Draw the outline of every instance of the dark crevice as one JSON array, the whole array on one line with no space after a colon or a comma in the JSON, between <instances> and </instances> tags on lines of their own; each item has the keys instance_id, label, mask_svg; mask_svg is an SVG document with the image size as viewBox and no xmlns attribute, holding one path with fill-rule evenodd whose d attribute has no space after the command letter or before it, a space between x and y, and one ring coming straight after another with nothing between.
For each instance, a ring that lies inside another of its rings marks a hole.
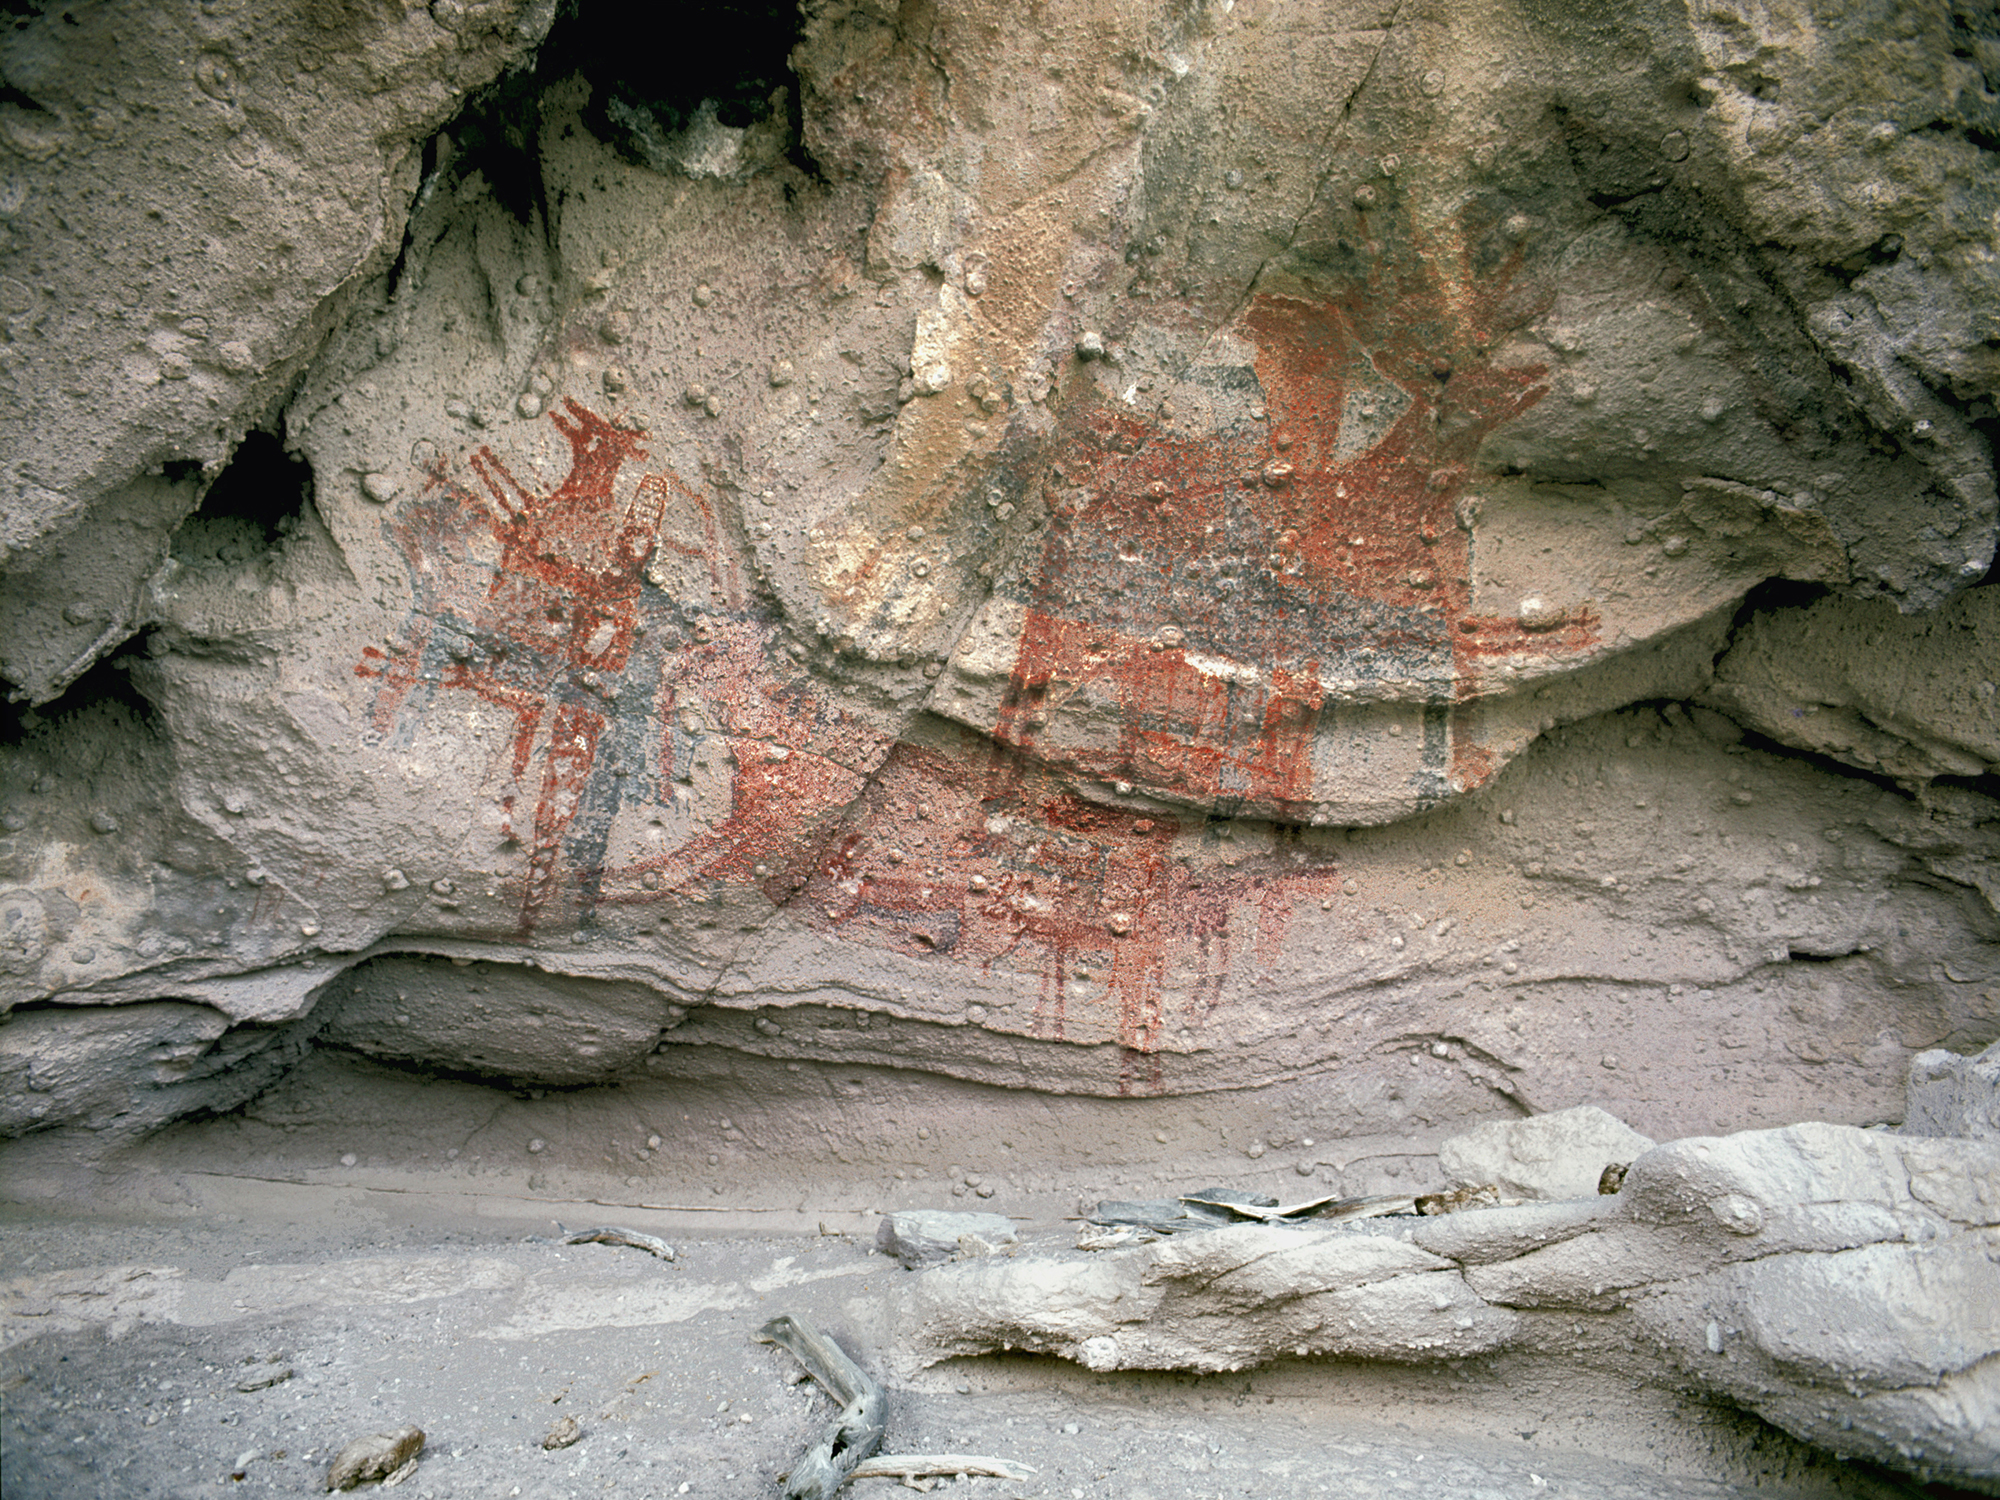
<instances>
[{"instance_id":1,"label":"dark crevice","mask_svg":"<svg viewBox=\"0 0 2000 1500\"><path fill-rule=\"evenodd\" d=\"M1935 787L1968 791L1992 800L2000 806L2000 773L1989 772L1978 776L1958 776L1946 775L1933 778L1931 784Z\"/></svg>"},{"instance_id":2,"label":"dark crevice","mask_svg":"<svg viewBox=\"0 0 2000 1500\"><path fill-rule=\"evenodd\" d=\"M1917 800L1910 786L1884 773L1871 771L1822 753L1808 750L1773 739L1745 727L1741 743L1744 748L1792 761L1805 763L1823 772L1850 780L1866 782L1907 800Z\"/></svg>"},{"instance_id":3,"label":"dark crevice","mask_svg":"<svg viewBox=\"0 0 2000 1500\"><path fill-rule=\"evenodd\" d=\"M0 79L0 104L11 104L31 113L45 114L49 113L41 103L18 88Z\"/></svg>"},{"instance_id":4,"label":"dark crevice","mask_svg":"<svg viewBox=\"0 0 2000 1500\"><path fill-rule=\"evenodd\" d=\"M506 1092L520 1098L537 1099L550 1094L564 1095L616 1087L622 1081L619 1074L607 1072L603 1077L567 1084L525 1080L497 1071L489 1072L470 1066L453 1067L433 1061L404 1058L365 1051L345 1043L320 1040L314 1043L316 1049L338 1054L387 1073L427 1081L459 1083Z\"/></svg>"},{"instance_id":5,"label":"dark crevice","mask_svg":"<svg viewBox=\"0 0 2000 1500\"><path fill-rule=\"evenodd\" d=\"M1862 1459L1844 1459L1840 1460L1853 1472L1869 1478L1891 1496L1907 1496L1914 1500L1980 1500L1987 1492L1960 1488L1941 1481L1913 1483L1910 1474Z\"/></svg>"},{"instance_id":6,"label":"dark crevice","mask_svg":"<svg viewBox=\"0 0 2000 1500\"><path fill-rule=\"evenodd\" d=\"M549 222L541 163L541 94L556 77L542 72L541 60L549 56L560 29L574 20L559 20L534 65L506 74L476 95L438 138L427 144L427 158L438 164L424 181L429 191L440 168L452 184L479 174L497 202L522 224L540 223L547 234ZM452 154L445 160L442 147L448 142Z\"/></svg>"},{"instance_id":7,"label":"dark crevice","mask_svg":"<svg viewBox=\"0 0 2000 1500\"><path fill-rule=\"evenodd\" d=\"M1925 133L1956 135L1985 152L2000 151L2000 136L1963 122L1947 120L1936 120L1917 128Z\"/></svg>"},{"instance_id":8,"label":"dark crevice","mask_svg":"<svg viewBox=\"0 0 2000 1500\"><path fill-rule=\"evenodd\" d=\"M1629 207L1636 202L1653 194L1664 192L1665 182L1655 182L1628 192L1593 192L1586 195L1587 201L1600 210L1609 212Z\"/></svg>"},{"instance_id":9,"label":"dark crevice","mask_svg":"<svg viewBox=\"0 0 2000 1500\"><path fill-rule=\"evenodd\" d=\"M539 221L553 233L541 166L544 92L579 75L590 88L583 119L591 131L636 165L656 166L657 142L677 135L708 112L724 127L747 128L783 112L786 157L814 179L821 175L804 148L799 84L789 62L803 24L796 0L698 0L673 8L669 22L656 6L633 0L564 0L548 35L530 64L507 74L476 95L442 133L453 149L450 156L427 147L425 182L440 165L456 181L479 172L501 204L523 224ZM638 45L659 40L662 24L670 26L666 45Z\"/></svg>"},{"instance_id":10,"label":"dark crevice","mask_svg":"<svg viewBox=\"0 0 2000 1500\"><path fill-rule=\"evenodd\" d=\"M1750 590L1738 608L1715 662L1718 667L1758 617L1806 609L1834 592L1823 584L1772 578ZM1742 747L1780 758L1808 764L1830 775L1868 783L1908 800L1916 797L1910 786L1887 774L1870 771L1827 755L1784 743L1732 720L1741 732ZM1703 705L1729 719L1726 711ZM1980 781L2000 781L1987 776Z\"/></svg>"},{"instance_id":11,"label":"dark crevice","mask_svg":"<svg viewBox=\"0 0 2000 1500\"><path fill-rule=\"evenodd\" d=\"M1830 265L1825 269L1843 285L1850 285L1864 273L1882 266L1893 264L1901 258L1904 246L1903 237L1892 233L1860 252L1839 263Z\"/></svg>"},{"instance_id":12,"label":"dark crevice","mask_svg":"<svg viewBox=\"0 0 2000 1500\"><path fill-rule=\"evenodd\" d=\"M658 7L635 0L576 0L572 14L551 35L557 73L543 65L545 77L582 71L605 103L612 97L650 113L664 131L685 129L705 103L713 103L719 124L741 129L769 117L775 91L798 92L788 57L800 38L800 8L790 0L697 0L674 8L674 44L656 49L634 49L632 39L659 26Z\"/></svg>"},{"instance_id":13,"label":"dark crevice","mask_svg":"<svg viewBox=\"0 0 2000 1500\"><path fill-rule=\"evenodd\" d=\"M1824 584L1775 578L1754 587L1746 594L1731 623L1723 655L1759 615L1778 615L1806 609L1830 595L1832 590Z\"/></svg>"},{"instance_id":14,"label":"dark crevice","mask_svg":"<svg viewBox=\"0 0 2000 1500\"><path fill-rule=\"evenodd\" d=\"M59 697L37 706L11 700L0 703L0 746L20 747L30 735L84 715L104 713L129 717L150 732L157 728L157 709L134 685L126 669L135 655L144 655L151 643L151 630L136 633L81 674Z\"/></svg>"},{"instance_id":15,"label":"dark crevice","mask_svg":"<svg viewBox=\"0 0 2000 1500\"><path fill-rule=\"evenodd\" d=\"M434 135L424 141L420 152L419 190L410 210L405 216L401 242L385 277L385 301L393 301L405 274L414 245L419 213L435 188L441 162L441 137Z\"/></svg>"},{"instance_id":16,"label":"dark crevice","mask_svg":"<svg viewBox=\"0 0 2000 1500\"><path fill-rule=\"evenodd\" d=\"M2000 413L1996 413L1992 402L1976 403L1968 415L1971 426L1986 443L1994 470L2000 471ZM1994 556L1986 573L1975 587L2000 586L2000 547L1996 547Z\"/></svg>"},{"instance_id":17,"label":"dark crevice","mask_svg":"<svg viewBox=\"0 0 2000 1500\"><path fill-rule=\"evenodd\" d=\"M309 464L286 451L281 437L272 431L253 431L245 437L194 513L180 525L172 540L172 557L183 566L237 565L250 562L282 546L312 503L313 477Z\"/></svg>"}]
</instances>

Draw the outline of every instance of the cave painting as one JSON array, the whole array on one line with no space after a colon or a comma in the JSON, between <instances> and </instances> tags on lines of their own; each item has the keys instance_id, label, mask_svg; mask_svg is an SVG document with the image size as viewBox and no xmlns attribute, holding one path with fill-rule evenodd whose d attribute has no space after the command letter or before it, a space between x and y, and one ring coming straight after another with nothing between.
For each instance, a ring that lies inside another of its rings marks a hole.
<instances>
[{"instance_id":1,"label":"cave painting","mask_svg":"<svg viewBox=\"0 0 2000 1500\"><path fill-rule=\"evenodd\" d=\"M1325 819L1316 765L1342 697L1377 695L1421 713L1419 793L1432 798L1490 775L1474 738L1454 722L1494 656L1587 652L1596 626L1581 614L1538 632L1473 610L1465 496L1472 452L1484 436L1546 394L1545 371L1484 359L1499 331L1499 291L1447 293L1421 275L1397 298L1258 295L1231 329L1238 360L1189 371L1183 389L1207 379L1263 420L1153 424L1092 393L1067 403L1049 457L1004 480L1041 486L1051 515L1036 565L997 593L1025 622L989 719L899 742L856 715L790 651L775 609L744 586L748 556L708 498L671 473L648 468L640 436L570 401L548 416L571 450L568 476L545 493L523 483L490 447L427 469L424 490L386 524L409 565L414 604L401 641L363 654L378 731L405 732L441 691L470 693L510 715L512 733L493 780L525 865L513 935L704 894L717 885L754 889L804 927L920 962L1030 976L1038 995L1022 1025L1041 1036L1113 1047L1121 1092L1159 1091L1163 1055L1197 1047L1223 999L1224 976L1273 967L1300 907L1329 908L1341 881L1330 843L1295 826ZM1293 825L1233 844L1227 819L1238 812Z\"/></svg>"},{"instance_id":2,"label":"cave painting","mask_svg":"<svg viewBox=\"0 0 2000 1500\"><path fill-rule=\"evenodd\" d=\"M1375 760L1348 774L1376 785L1395 777L1411 811L1486 781L1494 769L1470 710L1496 660L1580 656L1598 642L1590 612L1531 622L1477 612L1472 601L1470 463L1481 440L1547 394L1545 367L1496 363L1487 353L1531 311L1507 259L1478 277L1463 263L1447 278L1435 257L1413 256L1336 297L1257 294L1219 343L1238 352L1234 361L1195 365L1181 381L1180 399L1212 397L1220 419L1184 432L1091 391L1067 408L1055 458L1038 477L1050 519L1039 562L1011 592L1021 619L1010 682L982 720L943 703L941 708L1026 752L1104 783L1122 782L1203 808L1301 821L1340 822L1341 775L1327 759ZM1379 704L1407 706L1414 734L1393 746Z\"/></svg>"},{"instance_id":3,"label":"cave painting","mask_svg":"<svg viewBox=\"0 0 2000 1500\"><path fill-rule=\"evenodd\" d=\"M410 566L416 601L403 640L386 650L366 647L357 674L381 679L372 712L378 732L391 728L413 692L467 691L507 711L513 718L504 836L529 851L519 921L523 935L533 930L555 891L568 835L592 790L593 773L640 630L643 573L673 482L649 473L622 507L612 495L622 466L644 453L636 437L573 402L549 418L572 448L569 475L546 496L529 491L490 448L480 448L467 462L479 488L455 481L441 458L429 468L422 498L395 518L391 529ZM521 808L522 788L532 785L531 809ZM538 786L529 770L539 756Z\"/></svg>"},{"instance_id":4,"label":"cave painting","mask_svg":"<svg viewBox=\"0 0 2000 1500\"><path fill-rule=\"evenodd\" d=\"M474 451L458 475L440 458L427 468L422 494L386 524L410 569L414 603L401 641L387 649L366 647L356 673L380 681L371 710L377 732L408 731L438 691L471 693L512 716L500 801L506 838L527 854L514 935L528 937L573 898L576 920L587 921L606 892L606 855L614 819L623 807L679 809L697 768L724 757L736 767L728 810L624 871L650 899L670 899L694 882L748 875L761 861L786 853L819 810L843 808L883 746L819 697L800 673L787 677L770 665L773 621L744 593L740 552L721 534L711 502L670 472L627 473L647 456L637 435L570 400L548 417L571 449L568 476L545 494L526 486L489 446ZM818 752L823 741L845 753L838 761Z\"/></svg>"},{"instance_id":5,"label":"cave painting","mask_svg":"<svg viewBox=\"0 0 2000 1500\"><path fill-rule=\"evenodd\" d=\"M744 560L707 500L672 474L646 470L640 438L573 402L548 417L571 450L567 477L543 494L487 446L455 468L440 458L425 468L422 492L384 524L410 569L414 605L395 645L364 648L356 675L376 682L372 713L378 733L408 736L442 693L467 693L504 711L511 728L492 779L524 866L514 922L492 936L530 937L545 924L591 922L602 908L648 909L724 886L748 887L827 937L889 948L929 962L1029 973L1039 985L1027 1026L1044 1037L1114 1045L1119 1090L1148 1093L1161 1088L1160 1053L1209 1022L1239 944L1273 955L1295 903L1328 894L1334 865L1294 839L1223 862L1193 857L1210 834L1199 821L1145 816L1088 801L1018 751L968 734L951 754L887 740L786 653L777 618L743 588ZM711 817L690 821L677 815L704 767L719 768L726 784ZM651 843L611 838L620 813L661 836Z\"/></svg>"},{"instance_id":6,"label":"cave painting","mask_svg":"<svg viewBox=\"0 0 2000 1500\"><path fill-rule=\"evenodd\" d=\"M1061 777L1011 750L967 735L949 751L900 743L862 792L846 823L822 843L793 909L810 926L921 958L942 958L988 970L999 966L1036 976L1040 984L1027 1029L1042 1037L1117 1047L1116 1091L1140 1095L1164 1090L1163 1054L1199 1046L1222 1001L1224 977L1239 967L1254 971L1276 962L1295 909L1306 901L1329 904L1341 880L1331 846L1293 825L1237 850L1230 826L1110 806L1078 796Z\"/></svg>"}]
</instances>

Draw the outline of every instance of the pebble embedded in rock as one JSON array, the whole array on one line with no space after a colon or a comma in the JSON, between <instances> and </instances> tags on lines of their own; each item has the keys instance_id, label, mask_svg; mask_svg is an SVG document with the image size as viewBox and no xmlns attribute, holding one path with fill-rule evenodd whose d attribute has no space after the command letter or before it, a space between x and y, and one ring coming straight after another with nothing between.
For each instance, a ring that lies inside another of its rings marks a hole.
<instances>
[{"instance_id":1,"label":"pebble embedded in rock","mask_svg":"<svg viewBox=\"0 0 2000 1500\"><path fill-rule=\"evenodd\" d=\"M1520 601L1517 611L1518 621L1524 630L1539 632L1554 630L1567 622L1568 612L1563 606L1551 603L1539 596L1528 596Z\"/></svg>"}]
</instances>

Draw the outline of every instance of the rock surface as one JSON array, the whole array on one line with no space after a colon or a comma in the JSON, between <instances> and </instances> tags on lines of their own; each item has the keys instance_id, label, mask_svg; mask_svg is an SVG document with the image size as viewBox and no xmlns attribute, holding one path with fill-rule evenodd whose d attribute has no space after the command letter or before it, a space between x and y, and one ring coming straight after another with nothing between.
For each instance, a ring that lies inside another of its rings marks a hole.
<instances>
[{"instance_id":1,"label":"rock surface","mask_svg":"<svg viewBox=\"0 0 2000 1500\"><path fill-rule=\"evenodd\" d=\"M1965 1057L1940 1049L1921 1053L1911 1061L1906 1114L1901 1127L1903 1134L1934 1137L1965 1137L1985 1141L2000 1141L2000 1042L1974 1057Z\"/></svg>"},{"instance_id":2,"label":"rock surface","mask_svg":"<svg viewBox=\"0 0 2000 1500\"><path fill-rule=\"evenodd\" d=\"M923 1363L1007 1347L1058 1354L1095 1369L1236 1370L1288 1354L1348 1353L1389 1360L1441 1361L1568 1338L1578 1313L1606 1315L1598 1335L1576 1343L1578 1357L1633 1374L1662 1359L1692 1386L1725 1395L1829 1450L2000 1492L2000 1149L1822 1125L1671 1142L1640 1155L1616 1199L1470 1210L1431 1220L1374 1220L1337 1230L1241 1226L1195 1232L1135 1248L1029 1256L928 1270L900 1294L903 1322Z\"/></svg>"},{"instance_id":3,"label":"rock surface","mask_svg":"<svg viewBox=\"0 0 2000 1500\"><path fill-rule=\"evenodd\" d=\"M1011 1222L1003 1215L932 1210L906 1210L885 1215L876 1234L876 1249L896 1259L908 1269L943 1263L965 1255L978 1256L1017 1242L1018 1236Z\"/></svg>"},{"instance_id":4,"label":"rock surface","mask_svg":"<svg viewBox=\"0 0 2000 1500\"><path fill-rule=\"evenodd\" d=\"M1615 1404L1552 1362L1531 1376L1466 1360L1454 1371L1313 1360L1232 1376L1097 1374L1051 1361L978 1360L903 1382L887 1369L897 1333L874 1310L873 1286L915 1280L853 1236L733 1234L687 1241L682 1263L521 1240L517 1224L471 1232L458 1213L419 1224L373 1222L359 1235L302 1221L296 1199L278 1219L182 1214L137 1224L48 1219L4 1228L10 1281L0 1292L0 1328L39 1330L7 1353L11 1389L1 1414L10 1500L112 1500L150 1489L245 1485L294 1496L320 1493L329 1459L355 1435L413 1416L429 1437L414 1492L621 1491L769 1496L831 1411L786 1355L751 1340L774 1304L842 1331L864 1365L890 1382L891 1442L902 1454L966 1449L1035 1469L1028 1492L1083 1489L1089 1500L1192 1500L1300 1486L1361 1494L1413 1479L1438 1500L1550 1495L1610 1500L1750 1500L1776 1492L1816 1500L1896 1500L1899 1489L1721 1406L1630 1386ZM173 1267L214 1316L133 1318L130 1301L27 1291L56 1261L103 1289L136 1240L147 1263ZM247 1393L237 1387L281 1346L298 1368L293 1382ZM545 1450L551 1420L582 1428L574 1446Z\"/></svg>"},{"instance_id":5,"label":"rock surface","mask_svg":"<svg viewBox=\"0 0 2000 1500\"><path fill-rule=\"evenodd\" d=\"M1452 1184L1475 1187L1492 1184L1504 1197L1554 1200L1583 1198L1596 1191L1606 1165L1627 1164L1656 1143L1595 1106L1581 1106L1517 1121L1488 1123L1439 1144L1439 1165Z\"/></svg>"},{"instance_id":6,"label":"rock surface","mask_svg":"<svg viewBox=\"0 0 2000 1500\"><path fill-rule=\"evenodd\" d=\"M775 18L699 79L642 90L603 27L531 6L452 7L319 37L317 11L15 25L4 45L27 104L9 103L8 371L22 423L0 647L23 713L6 756L4 1005L190 1003L398 1063L554 1086L629 1076L672 1045L892 1060L973 1079L1096 1094L1183 1093L1339 1072L1371 1128L1606 1102L1655 1136L1829 1114L1891 1120L1911 1052L1992 1039L1996 988L1991 651L1992 490L1988 124L1979 24L1880 1L1798 28L1659 4L1607 31L1531 6L1415 22L1375 10L940 14L904 30L864 9ZM110 260L119 331L72 337L79 254ZM193 150L181 215L81 185L158 174ZM279 129L301 89L328 103L308 137ZM338 233L303 235L300 217L338 200ZM477 1003L443 965L487 964ZM115 109L98 82L114 67L136 80ZM1894 64L1852 66L1892 33ZM99 1047L108 1080L144 1069ZM281 67L312 35L322 66Z\"/></svg>"},{"instance_id":7,"label":"rock surface","mask_svg":"<svg viewBox=\"0 0 2000 1500\"><path fill-rule=\"evenodd\" d=\"M177 11L132 4L20 15L0 40L0 61L13 88L4 122L4 366L10 438L0 490L0 562L9 577L0 611L0 670L16 695L44 702L156 616L147 590L169 564L175 538L245 436L285 394L359 291L389 270L418 189L424 145L471 92L532 52L553 20L554 0L484 0L475 4L332 11L308 2Z\"/></svg>"},{"instance_id":8,"label":"rock surface","mask_svg":"<svg viewBox=\"0 0 2000 1500\"><path fill-rule=\"evenodd\" d=\"M616 9L530 0L161 8L117 1L13 15L0 38L0 693L0 1129L29 1173L201 1114L352 1133L354 1150L458 1150L547 1090L575 1091L520 1139L642 1179L784 1150L803 1175L891 1162L887 1120L978 1099L983 1161L925 1160L960 1195L1036 1175L1025 1142L1071 1169L1171 1164L1188 1128L1143 1100L1199 1102L1203 1147L1355 1191L1401 1191L1449 1137L1599 1106L1655 1141L1824 1118L1849 1127L1900 1121L1910 1059L2000 1037L2000 722L1995 702L2000 30L1988 10L1868 0L1789 11L1700 4L1264 5L737 4L689 11L674 56L635 49ZM1650 1267L1672 1235L1637 1223L1477 1263L1487 1284L1615 1242ZM753 1137L671 1102L733 1090L725 1122L775 1099L800 1114ZM1715 1264L1717 1306L1768 1305L1734 1261Z\"/></svg>"},{"instance_id":9,"label":"rock surface","mask_svg":"<svg viewBox=\"0 0 2000 1500\"><path fill-rule=\"evenodd\" d=\"M425 1443L425 1433L412 1423L397 1428L357 1438L342 1448L328 1468L324 1486L327 1491L351 1490L364 1481L379 1479L401 1481L405 1468L414 1464Z\"/></svg>"}]
</instances>

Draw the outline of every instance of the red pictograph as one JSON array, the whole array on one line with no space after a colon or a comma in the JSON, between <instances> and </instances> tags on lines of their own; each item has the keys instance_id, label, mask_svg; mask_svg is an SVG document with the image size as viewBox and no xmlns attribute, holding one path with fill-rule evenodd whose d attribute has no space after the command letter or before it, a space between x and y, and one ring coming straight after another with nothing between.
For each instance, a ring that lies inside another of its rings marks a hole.
<instances>
[{"instance_id":1,"label":"red pictograph","mask_svg":"<svg viewBox=\"0 0 2000 1500\"><path fill-rule=\"evenodd\" d=\"M844 824L823 842L792 909L804 920L873 945L990 970L999 965L1037 976L1040 990L1030 1024L1037 1036L1119 1048L1118 1092L1143 1094L1163 1088L1162 1058L1179 1030L1198 1035L1220 1004L1225 978L1240 969L1276 963L1296 905L1331 897L1340 879L1330 851L1308 847L1295 827L1218 860L1215 840L1197 848L1202 822L1108 806L1080 797L1050 770L991 742L982 774L976 742L967 739L961 756L900 743L862 791Z\"/></svg>"},{"instance_id":2,"label":"red pictograph","mask_svg":"<svg viewBox=\"0 0 2000 1500\"><path fill-rule=\"evenodd\" d=\"M508 833L527 847L527 874L519 911L519 934L531 934L562 882L567 839L582 810L639 632L645 566L659 544L698 554L719 568L713 517L704 498L670 474L646 472L622 501L617 494L621 469L647 456L639 438L571 400L548 415L571 449L570 471L556 489L540 495L522 483L490 447L481 447L467 461L480 490L454 480L442 459L429 468L423 495L392 523L411 569L417 599L403 640L389 649L365 648L356 673L381 680L372 711L377 731L389 732L413 692L471 691L512 714L511 777L515 789L525 784L539 747L542 769L529 818L517 822L516 789L503 794ZM707 520L707 546L697 548L660 535L663 517L674 500ZM729 594L731 581L716 575L716 591Z\"/></svg>"},{"instance_id":3,"label":"red pictograph","mask_svg":"<svg viewBox=\"0 0 2000 1500\"><path fill-rule=\"evenodd\" d=\"M1076 403L1042 485L1051 519L1039 564L1024 575L1025 628L993 732L1007 745L1104 780L1124 780L1199 804L1300 820L1315 812L1313 749L1333 680L1363 701L1373 695L1423 706L1425 761L1412 794L1428 802L1485 781L1493 769L1459 707L1479 693L1481 663L1506 653L1578 654L1596 641L1596 621L1582 612L1531 638L1516 619L1473 609L1469 534L1461 510L1478 444L1547 394L1544 367L1499 365L1485 356L1522 314L1515 256L1481 277L1416 254L1338 297L1257 295L1234 329L1254 350L1254 380L1268 420L1190 436L1094 397ZM1102 733L1068 734L1059 719L1082 703L1093 721L1116 720L1115 744ZM1213 371L1248 382L1252 369Z\"/></svg>"},{"instance_id":4,"label":"red pictograph","mask_svg":"<svg viewBox=\"0 0 2000 1500\"><path fill-rule=\"evenodd\" d=\"M1208 1021L1233 975L1274 965L1301 904L1327 906L1340 883L1331 848L1292 826L1232 844L1200 817L1093 802L1078 781L1122 781L1207 811L1303 822L1318 808L1313 757L1334 681L1391 680L1382 696L1422 705L1427 797L1491 774L1463 715L1492 656L1589 651L1597 626L1582 613L1528 637L1517 620L1474 610L1470 539L1461 509L1479 442L1546 394L1545 370L1487 358L1518 314L1510 264L1445 276L1421 256L1340 296L1259 295L1229 331L1255 355L1213 375L1267 406L1266 420L1192 430L1146 420L1091 394L1068 403L1051 452L1020 477L1043 488L1051 519L1035 563L1005 590L1026 621L988 739L929 748L895 740L788 652L776 610L744 589L745 555L704 496L671 473L645 469L641 438L570 400L548 417L569 448L568 474L546 493L524 484L490 447L426 469L423 491L387 523L410 568L414 607L396 644L364 651L356 673L377 682L373 722L384 735L409 731L436 692L469 692L512 718L498 795L524 861L515 935L558 921L558 902L575 886L581 923L602 903L639 907L749 885L811 929L941 963L1024 972L1040 982L1031 1029L1050 1038L1116 1046L1124 1092L1159 1090L1163 1055ZM664 808L706 800L669 838L609 845L620 807Z\"/></svg>"},{"instance_id":5,"label":"red pictograph","mask_svg":"<svg viewBox=\"0 0 2000 1500\"><path fill-rule=\"evenodd\" d=\"M510 835L527 855L513 934L525 938L550 919L573 884L580 902L571 919L588 923L598 904L653 905L700 893L709 882L755 884L781 905L810 864L817 827L841 814L890 746L783 652L777 617L743 587L745 559L708 499L669 471L630 472L648 456L637 435L568 400L548 417L571 449L567 477L545 494L524 484L490 446L474 450L459 477L442 458L427 467L423 492L386 524L411 570L413 606L401 640L389 649L365 648L356 674L379 682L371 714L385 736L423 716L435 692L470 692L513 719L500 799ZM700 762L727 765L727 804L672 843L626 852L618 868L609 868L609 828L620 807L678 806Z\"/></svg>"}]
</instances>

